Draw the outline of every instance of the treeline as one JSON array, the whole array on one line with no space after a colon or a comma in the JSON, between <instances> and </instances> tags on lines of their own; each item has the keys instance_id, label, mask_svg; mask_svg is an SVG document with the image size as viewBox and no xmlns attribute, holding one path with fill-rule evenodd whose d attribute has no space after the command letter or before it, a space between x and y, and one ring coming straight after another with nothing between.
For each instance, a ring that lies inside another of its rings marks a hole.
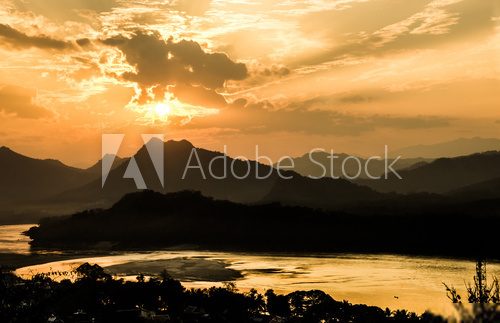
<instances>
[{"instance_id":1,"label":"treeline","mask_svg":"<svg viewBox=\"0 0 500 323\"><path fill-rule=\"evenodd\" d=\"M188 244L209 248L227 250L298 252L356 252L413 254L476 257L482 254L491 259L500 259L495 235L483 234L485 226L500 227L499 203L495 201L485 201L469 204L437 205L432 203L432 197L421 196L428 202L418 203L414 200L361 205L343 211L329 212L301 207L283 206L279 204L246 205L204 197L200 193L187 191L167 194L144 191L127 195L109 209L85 211L71 216L48 218L41 221L39 226L31 228L27 233L32 239L32 247L55 248L90 249L105 245L118 249L149 249ZM474 235L473 244L467 236L467 232Z\"/></svg>"},{"instance_id":2,"label":"treeline","mask_svg":"<svg viewBox=\"0 0 500 323\"><path fill-rule=\"evenodd\" d=\"M341 302L318 290L293 292L287 295L278 295L270 289L263 295L254 290L244 293L238 292L233 284L227 284L223 287L214 287L207 289L185 289L180 282L173 279L165 272L156 277L146 278L141 275L137 277L137 281L125 281L113 278L99 266L86 263L74 270L78 278L73 282L69 280L55 281L43 275L36 275L26 281L10 273L0 273L0 322L7 322L165 322L215 322L219 323L228 322L242 323L249 322L374 322L446 322L442 318L426 312L420 316L403 310L393 311L365 305L354 305L345 301Z\"/></svg>"}]
</instances>

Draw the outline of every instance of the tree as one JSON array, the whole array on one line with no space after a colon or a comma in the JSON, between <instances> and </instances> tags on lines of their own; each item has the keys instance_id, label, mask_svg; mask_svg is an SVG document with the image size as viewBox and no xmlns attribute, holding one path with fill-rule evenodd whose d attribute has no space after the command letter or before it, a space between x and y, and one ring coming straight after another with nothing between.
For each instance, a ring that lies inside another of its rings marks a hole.
<instances>
[{"instance_id":1,"label":"tree","mask_svg":"<svg viewBox=\"0 0 500 323\"><path fill-rule=\"evenodd\" d=\"M453 303L463 322L495 322L500 320L499 306L500 300L500 291L498 277L493 277L492 284L488 286L486 270L486 263L482 260L478 260L476 264L476 271L473 284L466 284L467 296L468 303L472 304L472 308L470 311L462 302L462 297L453 286L449 286L443 282L447 292L447 296Z\"/></svg>"},{"instance_id":2,"label":"tree","mask_svg":"<svg viewBox=\"0 0 500 323\"><path fill-rule=\"evenodd\" d=\"M287 317L291 314L290 310L290 306L288 301L288 297L281 295L276 295L272 289L268 289L265 294L267 302L266 301L268 311L270 315L274 316Z\"/></svg>"},{"instance_id":3,"label":"tree","mask_svg":"<svg viewBox=\"0 0 500 323\"><path fill-rule=\"evenodd\" d=\"M92 265L86 262L75 269L75 273L78 275L78 279L81 280L99 281L111 279L111 275L105 272L103 268L96 264Z\"/></svg>"}]
</instances>

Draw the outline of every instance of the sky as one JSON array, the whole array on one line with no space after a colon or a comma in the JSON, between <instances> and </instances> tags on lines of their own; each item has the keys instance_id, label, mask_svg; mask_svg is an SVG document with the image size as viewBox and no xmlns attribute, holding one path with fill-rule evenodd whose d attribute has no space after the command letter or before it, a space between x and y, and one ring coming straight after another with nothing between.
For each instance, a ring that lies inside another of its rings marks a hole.
<instances>
[{"instance_id":1,"label":"sky","mask_svg":"<svg viewBox=\"0 0 500 323\"><path fill-rule=\"evenodd\" d=\"M219 151L226 145L228 154L254 159L256 144L260 153L275 159L285 155L298 156L316 147L365 156L383 151L385 144L391 149L475 136L500 138L500 0L234 0L135 0L0 0L0 144L32 157L58 159L70 165L87 167L101 157L101 134L122 133L127 135L119 154L132 155L142 142L140 134L162 133L168 139L187 139L197 146Z\"/></svg>"}]
</instances>

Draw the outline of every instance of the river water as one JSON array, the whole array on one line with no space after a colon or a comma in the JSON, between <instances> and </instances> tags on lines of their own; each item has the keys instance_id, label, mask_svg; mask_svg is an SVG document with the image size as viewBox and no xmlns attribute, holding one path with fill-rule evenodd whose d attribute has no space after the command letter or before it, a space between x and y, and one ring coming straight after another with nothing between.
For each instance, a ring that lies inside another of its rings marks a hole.
<instances>
[{"instance_id":1,"label":"river water","mask_svg":"<svg viewBox=\"0 0 500 323\"><path fill-rule=\"evenodd\" d=\"M85 257L42 264L21 268L16 271L18 275L28 278L32 275L41 272L54 274L54 278L73 277L68 272L85 262L96 263L118 276L133 280L138 273L155 274L165 269L175 278L180 279L186 287L204 287L217 286L227 281L234 281L238 289L244 291L254 287L261 292L271 288L280 293L286 293L298 290L320 289L330 294L334 299L396 309L405 309L421 313L427 310L450 317L455 311L446 296L443 282L454 286L463 294L465 281L472 281L476 264L469 260L392 255L346 254L331 254L307 255L218 252L195 250L154 250L141 252L115 252L105 256ZM32 225L17 225L15 226L0 226L0 253L18 253L29 254L29 239L20 234ZM488 263L488 275L500 276L500 263Z\"/></svg>"}]
</instances>

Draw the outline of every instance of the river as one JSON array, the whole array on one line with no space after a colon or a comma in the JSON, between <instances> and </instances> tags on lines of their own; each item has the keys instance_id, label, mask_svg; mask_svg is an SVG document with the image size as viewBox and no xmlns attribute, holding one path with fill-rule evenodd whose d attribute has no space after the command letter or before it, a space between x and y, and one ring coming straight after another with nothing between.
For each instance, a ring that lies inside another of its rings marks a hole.
<instances>
[{"instance_id":1,"label":"river","mask_svg":"<svg viewBox=\"0 0 500 323\"><path fill-rule=\"evenodd\" d=\"M334 299L377 306L384 308L411 310L420 314L427 310L447 316L454 315L454 310L446 296L443 282L456 287L460 292L464 293L464 281L472 281L476 264L470 260L393 255L343 254L313 254L309 255L220 252L197 250L153 250L141 252L113 252L105 256L85 257L35 265L17 269L16 273L21 276L27 278L36 273L51 273L56 278L72 277L68 272L84 262L97 263L112 274L133 280L138 273L155 274L165 269L175 278L181 280L186 287L207 287L220 285L227 281L234 281L238 289L244 291L254 287L261 292L271 288L280 293L286 293L297 290L319 289L329 293ZM15 253L30 254L29 239L21 233L32 225L17 225L13 226L0 226L0 253ZM500 263L488 263L488 275L500 276Z\"/></svg>"}]
</instances>

